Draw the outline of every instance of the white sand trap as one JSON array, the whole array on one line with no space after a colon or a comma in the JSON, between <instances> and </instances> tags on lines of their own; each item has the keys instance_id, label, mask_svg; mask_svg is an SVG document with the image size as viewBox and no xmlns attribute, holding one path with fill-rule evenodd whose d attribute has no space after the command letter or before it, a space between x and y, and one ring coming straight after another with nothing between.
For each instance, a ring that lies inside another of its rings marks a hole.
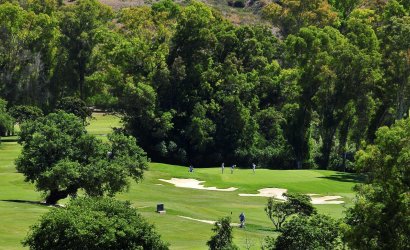
<instances>
[{"instance_id":1,"label":"white sand trap","mask_svg":"<svg viewBox=\"0 0 410 250\"><path fill-rule=\"evenodd\" d=\"M205 181L200 181L195 179L191 179L171 178L170 180L160 179L158 180L165 182L170 183L178 187L195 189L215 191L234 191L238 189L233 187L224 189L220 189L215 187L204 187L203 182ZM244 194L242 193L238 196L245 196L272 197L279 200L285 201L287 199L282 195L287 192L287 189L275 188L265 188L263 189L259 189L257 194ZM318 194L308 194L312 199L312 204L341 204L345 202L343 201L337 200L343 198L340 196L318 196Z\"/></svg>"},{"instance_id":2,"label":"white sand trap","mask_svg":"<svg viewBox=\"0 0 410 250\"><path fill-rule=\"evenodd\" d=\"M276 199L282 200L286 200L286 197L282 196L284 195L282 194L287 192L287 189L273 188L263 188L265 189L261 189L257 190L260 192L257 194L239 194L239 196L253 196L268 197L272 197Z\"/></svg>"},{"instance_id":3,"label":"white sand trap","mask_svg":"<svg viewBox=\"0 0 410 250\"><path fill-rule=\"evenodd\" d=\"M311 196L312 202L312 204L341 204L345 202L343 201L336 200L343 198L340 196L325 196L317 197Z\"/></svg>"},{"instance_id":4,"label":"white sand trap","mask_svg":"<svg viewBox=\"0 0 410 250\"><path fill-rule=\"evenodd\" d=\"M282 194L287 192L287 189L273 188L263 188L265 189L260 189L258 190L259 194L238 194L241 196L253 196L268 197L272 197L279 200L286 200L286 196L285 198ZM345 202L343 201L336 200L342 198L341 196L318 196L318 194L307 194L312 197L311 198L312 200L312 204L341 204Z\"/></svg>"},{"instance_id":5,"label":"white sand trap","mask_svg":"<svg viewBox=\"0 0 410 250\"><path fill-rule=\"evenodd\" d=\"M209 224L215 224L216 221L206 220L197 219L189 217L183 216L178 216L178 217L190 220L201 222ZM231 226L239 226L239 223L230 223Z\"/></svg>"},{"instance_id":6,"label":"white sand trap","mask_svg":"<svg viewBox=\"0 0 410 250\"><path fill-rule=\"evenodd\" d=\"M188 179L172 178L171 180L159 179L161 181L173 184L177 187L187 188L204 190L217 191L234 191L238 189L233 187L232 187L224 189L220 189L215 187L204 187L204 185L202 183L205 181L201 181L194 179Z\"/></svg>"}]
</instances>

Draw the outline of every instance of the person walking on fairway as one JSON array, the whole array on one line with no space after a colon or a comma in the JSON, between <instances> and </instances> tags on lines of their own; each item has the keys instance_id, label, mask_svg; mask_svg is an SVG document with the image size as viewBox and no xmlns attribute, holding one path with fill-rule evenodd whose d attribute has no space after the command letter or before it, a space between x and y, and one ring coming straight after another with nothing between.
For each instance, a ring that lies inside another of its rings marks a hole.
<instances>
[{"instance_id":1,"label":"person walking on fairway","mask_svg":"<svg viewBox=\"0 0 410 250\"><path fill-rule=\"evenodd\" d=\"M194 168L191 164L189 167L189 172L193 172L194 170Z\"/></svg>"},{"instance_id":2,"label":"person walking on fairway","mask_svg":"<svg viewBox=\"0 0 410 250\"><path fill-rule=\"evenodd\" d=\"M239 215L240 223L240 228L243 228L245 225L245 216L243 212Z\"/></svg>"},{"instance_id":3,"label":"person walking on fairway","mask_svg":"<svg viewBox=\"0 0 410 250\"><path fill-rule=\"evenodd\" d=\"M221 167L222 175L224 172L224 163L222 163Z\"/></svg>"},{"instance_id":4,"label":"person walking on fairway","mask_svg":"<svg viewBox=\"0 0 410 250\"><path fill-rule=\"evenodd\" d=\"M252 163L252 167L253 173L255 173L256 165L255 163Z\"/></svg>"},{"instance_id":5,"label":"person walking on fairway","mask_svg":"<svg viewBox=\"0 0 410 250\"><path fill-rule=\"evenodd\" d=\"M231 166L231 174L233 174L234 168L237 166L235 164Z\"/></svg>"}]
</instances>

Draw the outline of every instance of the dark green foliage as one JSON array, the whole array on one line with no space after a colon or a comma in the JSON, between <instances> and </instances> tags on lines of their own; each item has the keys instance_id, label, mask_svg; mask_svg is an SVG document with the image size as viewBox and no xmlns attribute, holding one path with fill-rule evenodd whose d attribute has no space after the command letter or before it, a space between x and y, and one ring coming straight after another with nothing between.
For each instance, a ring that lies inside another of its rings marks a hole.
<instances>
[{"instance_id":1,"label":"dark green foliage","mask_svg":"<svg viewBox=\"0 0 410 250\"><path fill-rule=\"evenodd\" d=\"M85 99L87 92L85 88L85 81L86 73L92 50L95 45L94 36L99 28L104 26L112 17L112 10L108 7L95 0L78 0L74 4L64 6L59 14L59 26L61 34L61 45L59 53L57 69L56 75L63 81L70 94L75 95L79 95L81 99Z\"/></svg>"},{"instance_id":2,"label":"dark green foliage","mask_svg":"<svg viewBox=\"0 0 410 250\"><path fill-rule=\"evenodd\" d=\"M56 208L52 209L41 217L40 222L32 227L30 232L22 244L29 247L34 250L55 249L70 249L68 250L81 249L154 249L163 250L168 249L167 244L163 242L155 231L153 226L148 223L135 209L131 207L129 202L118 201L111 198L75 198L69 203L66 208Z\"/></svg>"},{"instance_id":3,"label":"dark green foliage","mask_svg":"<svg viewBox=\"0 0 410 250\"><path fill-rule=\"evenodd\" d=\"M245 1L243 0L228 0L228 2L227 2L229 6L239 8L244 8L245 6Z\"/></svg>"},{"instance_id":4,"label":"dark green foliage","mask_svg":"<svg viewBox=\"0 0 410 250\"><path fill-rule=\"evenodd\" d=\"M195 1L180 5L170 0L163 0L148 6L121 9L117 13L95 0L81 0L65 5L58 1L33 0L19 3L8 1L0 5L0 96L8 101L9 105L35 105L48 112L55 109L62 96L78 96L89 105L122 113L126 131L136 137L140 144L153 160L181 164L192 163L199 166L214 166L224 162L246 166L254 162L263 167L276 168L317 168L353 171L354 153L362 147L362 142L371 143L378 128L408 116L410 104L409 0L373 1L346 0L340 1L312 0L285 0L266 4L262 11L263 15L281 28L281 33L264 26L235 26L214 9ZM89 114L77 108L76 114L84 118Z\"/></svg>"},{"instance_id":5,"label":"dark green foliage","mask_svg":"<svg viewBox=\"0 0 410 250\"><path fill-rule=\"evenodd\" d=\"M287 250L297 250L338 249L342 246L340 228L339 223L330 217L325 215L318 215L320 214L309 217L301 216L297 216L293 218L283 226L282 232L275 241L268 242L273 245L265 247L268 249Z\"/></svg>"},{"instance_id":6,"label":"dark green foliage","mask_svg":"<svg viewBox=\"0 0 410 250\"><path fill-rule=\"evenodd\" d=\"M39 108L35 106L17 105L18 106L13 106L9 111L10 115L14 118L17 123L21 124L26 121L30 120L34 120L42 116L43 116L43 111Z\"/></svg>"},{"instance_id":7,"label":"dark green foliage","mask_svg":"<svg viewBox=\"0 0 410 250\"><path fill-rule=\"evenodd\" d=\"M282 230L282 226L291 215L297 214L303 216L310 216L316 214L316 210L313 206L311 202L311 198L307 195L299 194L286 193L282 194L287 198L287 200L283 202L275 201L272 197L268 199L267 206L266 204L265 210L266 214L275 226L278 231Z\"/></svg>"},{"instance_id":8,"label":"dark green foliage","mask_svg":"<svg viewBox=\"0 0 410 250\"><path fill-rule=\"evenodd\" d=\"M11 135L14 131L14 121L12 116L8 114L6 109L7 103L8 102L0 98L0 137L2 136L6 136Z\"/></svg>"},{"instance_id":9,"label":"dark green foliage","mask_svg":"<svg viewBox=\"0 0 410 250\"><path fill-rule=\"evenodd\" d=\"M57 104L56 109L64 111L64 112L73 114L80 118L85 122L86 118L91 117L92 112L90 108L86 105L86 103L79 98L75 97L63 97Z\"/></svg>"},{"instance_id":10,"label":"dark green foliage","mask_svg":"<svg viewBox=\"0 0 410 250\"><path fill-rule=\"evenodd\" d=\"M225 217L215 222L214 227L212 230L215 233L207 243L207 246L208 244L210 250L235 250L239 248L233 243L232 226L230 225L231 221L231 217Z\"/></svg>"},{"instance_id":11,"label":"dark green foliage","mask_svg":"<svg viewBox=\"0 0 410 250\"><path fill-rule=\"evenodd\" d=\"M36 14L17 5L9 3L7 2L0 4L0 77L0 97L6 99L10 105L23 104L29 104L48 105L48 100L51 89L49 85L52 77L53 69L54 50L56 45L58 34L57 23L55 17L45 14ZM37 2L33 0L33 5Z\"/></svg>"},{"instance_id":12,"label":"dark green foliage","mask_svg":"<svg viewBox=\"0 0 410 250\"><path fill-rule=\"evenodd\" d=\"M23 145L22 153L16 161L17 170L25 175L27 181L35 183L37 189L47 194L46 202L53 204L69 195L75 196L78 190L82 189L88 194L93 196L110 195L126 190L129 184L129 176L138 181L143 177L143 172L147 167L147 159L143 150L137 146L135 139L116 132L108 136L108 142L104 142L87 133L81 119L72 114L68 114L61 111L22 124L19 142Z\"/></svg>"},{"instance_id":13,"label":"dark green foliage","mask_svg":"<svg viewBox=\"0 0 410 250\"><path fill-rule=\"evenodd\" d=\"M219 15L200 3L193 3L182 10L178 18L169 53L165 55L166 61L157 63L165 67L155 73L151 80L134 74L134 79L145 79L147 81L131 82L126 86L123 101L126 127L138 140L153 160L181 163L191 162L197 165L206 166L218 164L222 161L250 164L252 160L263 166L276 165L286 167L292 160L292 152L283 134L282 128L284 121L277 110L289 100L285 97L281 100L263 91L269 90L281 97L288 86L279 82L280 68L274 57L278 46L278 41L269 35L269 31L262 27L235 27L224 20ZM265 127L263 132L259 130L259 123Z\"/></svg>"},{"instance_id":14,"label":"dark green foliage","mask_svg":"<svg viewBox=\"0 0 410 250\"><path fill-rule=\"evenodd\" d=\"M288 200L284 203L288 203L290 207L294 210L294 213L301 215L310 216L317 213L316 208L312 205L310 196L302 194L294 193L285 193L284 195L287 199Z\"/></svg>"},{"instance_id":15,"label":"dark green foliage","mask_svg":"<svg viewBox=\"0 0 410 250\"><path fill-rule=\"evenodd\" d=\"M346 234L346 238L351 247L357 249L406 249L410 248L410 200L409 192L410 188L410 171L409 164L410 160L409 156L410 148L410 118L398 121L389 128L384 126L377 131L375 141L373 145L368 145L365 149L358 152L356 156L358 170L368 173L370 183L357 186L356 189L357 193L355 205L348 209L346 220L350 227Z\"/></svg>"}]
</instances>

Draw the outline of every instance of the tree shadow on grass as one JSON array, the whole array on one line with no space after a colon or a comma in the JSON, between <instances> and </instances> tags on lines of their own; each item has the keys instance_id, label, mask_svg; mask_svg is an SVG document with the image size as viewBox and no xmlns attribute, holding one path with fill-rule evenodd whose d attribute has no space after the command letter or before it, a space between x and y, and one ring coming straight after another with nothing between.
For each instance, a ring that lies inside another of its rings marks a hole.
<instances>
[{"instance_id":1,"label":"tree shadow on grass","mask_svg":"<svg viewBox=\"0 0 410 250\"><path fill-rule=\"evenodd\" d=\"M11 137L1 137L0 141L3 142L18 142L18 137L14 136L9 136Z\"/></svg>"},{"instance_id":2,"label":"tree shadow on grass","mask_svg":"<svg viewBox=\"0 0 410 250\"><path fill-rule=\"evenodd\" d=\"M362 174L348 173L339 173L328 176L322 176L317 178L321 178L328 179L330 180L342 182L347 182L360 183L365 181L366 180L366 176Z\"/></svg>"},{"instance_id":3,"label":"tree shadow on grass","mask_svg":"<svg viewBox=\"0 0 410 250\"><path fill-rule=\"evenodd\" d=\"M0 200L0 201L4 202L21 203L25 204L38 205L52 207L64 207L64 205L57 204L55 205L51 205L44 202L36 201L20 200L8 199L10 200Z\"/></svg>"}]
</instances>

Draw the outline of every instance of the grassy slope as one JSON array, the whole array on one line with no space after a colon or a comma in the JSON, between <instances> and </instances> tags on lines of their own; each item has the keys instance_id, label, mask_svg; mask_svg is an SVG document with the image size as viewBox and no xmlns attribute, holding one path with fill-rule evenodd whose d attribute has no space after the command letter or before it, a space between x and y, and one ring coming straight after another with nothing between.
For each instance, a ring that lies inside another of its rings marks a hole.
<instances>
[{"instance_id":1,"label":"grassy slope","mask_svg":"<svg viewBox=\"0 0 410 250\"><path fill-rule=\"evenodd\" d=\"M151 163L149 171L145 173L145 179L140 183L131 185L129 192L117 195L121 199L130 200L150 222L154 223L157 229L166 241L171 242L171 249L206 249L206 242L212 234L211 230L212 226L201 222L191 221L178 217L179 215L208 220L215 220L220 217L232 214L233 221L237 222L239 213L244 211L247 217L247 229L234 229L235 242L243 249L247 237L253 245L253 249L259 249L260 243L265 236L275 234L263 210L267 198L259 197L239 197L237 193L255 193L259 188L272 187L285 188L295 192L342 195L348 206L353 196L351 189L355 182L355 176L331 171L303 170L286 171L258 169L255 175L251 170L241 170L237 169L233 175L229 174L229 169L221 176L219 168L201 169L197 168L194 173L188 173L187 168L157 163ZM39 216L51 208L40 205L5 200L37 201L41 200L40 194L34 191L33 185L25 183L23 176L15 171L13 162L19 153L21 147L14 142L4 142L0 147L0 249L21 249L20 241L24 238L30 225L37 221ZM238 191L230 192L220 192L177 188L170 184L161 182L157 179L162 178L169 179L173 177L188 178L195 178L206 181L205 186L216 186L220 188L232 187L238 187ZM119 127L119 122L115 117L96 114L97 120L92 120L88 129L91 133L103 136L110 131L110 127ZM317 205L319 211L337 218L342 217L343 205ZM167 211L166 215L155 214L155 205L160 202L164 203Z\"/></svg>"}]
</instances>

